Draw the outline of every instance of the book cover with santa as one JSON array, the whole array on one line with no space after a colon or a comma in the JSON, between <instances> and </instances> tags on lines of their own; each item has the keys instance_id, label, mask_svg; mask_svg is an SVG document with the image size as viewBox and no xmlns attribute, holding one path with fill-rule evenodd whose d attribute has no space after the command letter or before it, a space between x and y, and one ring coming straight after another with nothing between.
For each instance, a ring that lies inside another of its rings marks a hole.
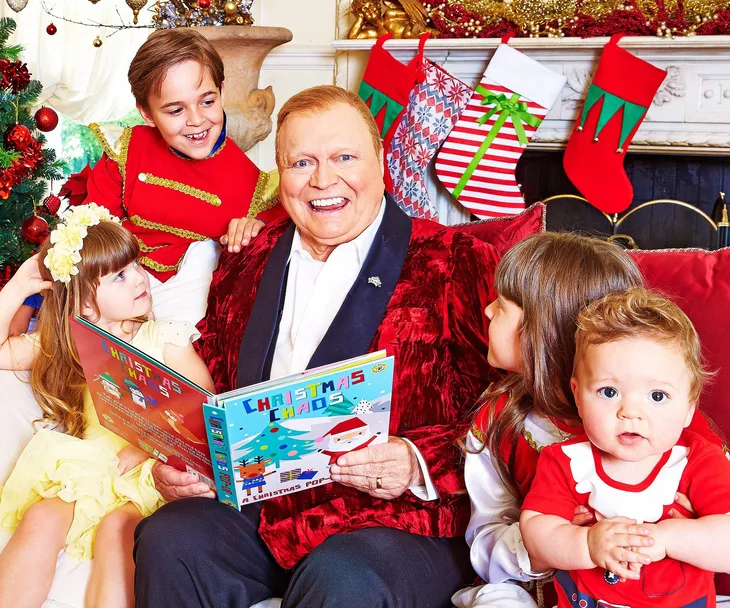
<instances>
[{"instance_id":1,"label":"book cover with santa","mask_svg":"<svg viewBox=\"0 0 730 608\"><path fill-rule=\"evenodd\" d=\"M204 411L219 500L224 503L236 507L303 490L330 482L329 468L341 455L376 444L387 442L393 379L393 358L380 351L280 379L237 390L205 405Z\"/></svg>"}]
</instances>

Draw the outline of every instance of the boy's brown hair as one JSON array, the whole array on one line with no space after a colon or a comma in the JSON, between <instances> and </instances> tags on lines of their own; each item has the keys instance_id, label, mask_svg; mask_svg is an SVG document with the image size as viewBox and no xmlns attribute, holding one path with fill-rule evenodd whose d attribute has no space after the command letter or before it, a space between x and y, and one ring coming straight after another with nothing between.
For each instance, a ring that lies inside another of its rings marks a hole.
<instances>
[{"instance_id":1,"label":"boy's brown hair","mask_svg":"<svg viewBox=\"0 0 730 608\"><path fill-rule=\"evenodd\" d=\"M195 61L209 73L219 91L224 80L224 67L222 59L209 40L191 28L171 28L154 31L137 52L130 65L128 77L136 103L147 110L150 95L159 95L163 81L171 68L186 61ZM201 70L201 81L205 72Z\"/></svg>"},{"instance_id":2,"label":"boy's brown hair","mask_svg":"<svg viewBox=\"0 0 730 608\"><path fill-rule=\"evenodd\" d=\"M590 304L579 314L575 339L576 347L573 375L575 375L580 361L591 346L609 343L624 339L639 338L647 339L676 348L683 356L691 380L690 397L694 403L698 403L703 386L712 374L706 370L702 359L700 339L691 321L677 305L661 295L642 288L635 288L622 293L612 293Z\"/></svg>"}]
</instances>

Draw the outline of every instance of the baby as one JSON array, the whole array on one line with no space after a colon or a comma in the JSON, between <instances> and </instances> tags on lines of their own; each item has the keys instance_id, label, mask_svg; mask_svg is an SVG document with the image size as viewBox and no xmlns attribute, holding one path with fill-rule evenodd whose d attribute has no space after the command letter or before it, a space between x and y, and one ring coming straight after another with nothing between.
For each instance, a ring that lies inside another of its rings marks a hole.
<instances>
[{"instance_id":1,"label":"baby","mask_svg":"<svg viewBox=\"0 0 730 608\"><path fill-rule=\"evenodd\" d=\"M559 607L579 608L666 606L699 608L716 606L713 573L730 570L730 543L717 540L730 538L730 468L722 449L687 429L697 408L702 387L709 373L702 368L700 339L688 318L675 304L637 287L625 293L612 294L588 306L579 316L572 388L585 433L564 443L546 447L541 455L533 485L522 506L520 522L524 542L535 568L554 568ZM668 511L681 507L674 501L677 492L687 495L698 517L694 519L669 519ZM597 523L589 528L570 524L578 505L588 506L595 511Z\"/></svg>"}]
</instances>

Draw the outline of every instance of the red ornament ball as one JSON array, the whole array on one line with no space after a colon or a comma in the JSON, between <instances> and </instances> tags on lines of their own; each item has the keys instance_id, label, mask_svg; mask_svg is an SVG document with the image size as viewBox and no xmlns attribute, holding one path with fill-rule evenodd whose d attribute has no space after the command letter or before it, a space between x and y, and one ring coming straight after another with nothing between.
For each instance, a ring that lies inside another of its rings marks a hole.
<instances>
[{"instance_id":1,"label":"red ornament ball","mask_svg":"<svg viewBox=\"0 0 730 608\"><path fill-rule=\"evenodd\" d=\"M48 35L55 35L57 32L57 27L52 23L47 26L46 31Z\"/></svg>"},{"instance_id":2,"label":"red ornament ball","mask_svg":"<svg viewBox=\"0 0 730 608\"><path fill-rule=\"evenodd\" d=\"M35 244L41 243L46 239L50 232L48 224L46 220L39 216L34 215L26 219L23 223L21 229L21 236L29 242Z\"/></svg>"},{"instance_id":3,"label":"red ornament ball","mask_svg":"<svg viewBox=\"0 0 730 608\"><path fill-rule=\"evenodd\" d=\"M211 5L211 0L198 0L198 7L202 9L208 9Z\"/></svg>"},{"instance_id":4,"label":"red ornament ball","mask_svg":"<svg viewBox=\"0 0 730 608\"><path fill-rule=\"evenodd\" d=\"M43 200L43 206L47 212L51 215L55 216L60 208L61 204L61 200L57 195L51 194Z\"/></svg>"},{"instance_id":5,"label":"red ornament ball","mask_svg":"<svg viewBox=\"0 0 730 608\"><path fill-rule=\"evenodd\" d=\"M40 131L49 132L57 127L59 119L58 114L53 109L46 107L42 107L35 113L34 117L37 127Z\"/></svg>"}]
</instances>

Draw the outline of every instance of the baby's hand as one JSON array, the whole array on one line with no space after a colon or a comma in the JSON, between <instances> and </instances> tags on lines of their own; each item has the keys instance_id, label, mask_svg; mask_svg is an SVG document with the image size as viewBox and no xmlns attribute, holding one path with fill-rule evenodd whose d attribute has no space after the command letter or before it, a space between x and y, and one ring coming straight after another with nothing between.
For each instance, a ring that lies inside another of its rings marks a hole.
<instances>
[{"instance_id":1,"label":"baby's hand","mask_svg":"<svg viewBox=\"0 0 730 608\"><path fill-rule=\"evenodd\" d=\"M240 252L242 246L247 246L253 237L257 236L264 224L263 222L254 218L247 218L245 217L232 219L229 224L227 234L221 237L220 242L223 246L227 245L229 252Z\"/></svg>"},{"instance_id":2,"label":"baby's hand","mask_svg":"<svg viewBox=\"0 0 730 608\"><path fill-rule=\"evenodd\" d=\"M589 554L593 563L600 568L607 569L623 579L638 580L641 576L628 565L632 564L646 564L651 563L651 559L648 555L644 555L635 547L650 547L654 542L647 528L642 525L637 525L635 520L621 517L606 519L601 519L589 529L587 534Z\"/></svg>"},{"instance_id":3,"label":"baby's hand","mask_svg":"<svg viewBox=\"0 0 730 608\"><path fill-rule=\"evenodd\" d=\"M632 548L642 554L649 557L652 562L660 561L666 557L666 537L660 524L643 524L649 531L654 542L652 545L640 547Z\"/></svg>"},{"instance_id":4,"label":"baby's hand","mask_svg":"<svg viewBox=\"0 0 730 608\"><path fill-rule=\"evenodd\" d=\"M15 274L6 286L18 290L19 295L23 295L23 298L39 293L44 290L48 290L52 288L52 281L47 281L42 278L39 265L40 263L39 254L36 254L25 261L18 269Z\"/></svg>"}]
</instances>

